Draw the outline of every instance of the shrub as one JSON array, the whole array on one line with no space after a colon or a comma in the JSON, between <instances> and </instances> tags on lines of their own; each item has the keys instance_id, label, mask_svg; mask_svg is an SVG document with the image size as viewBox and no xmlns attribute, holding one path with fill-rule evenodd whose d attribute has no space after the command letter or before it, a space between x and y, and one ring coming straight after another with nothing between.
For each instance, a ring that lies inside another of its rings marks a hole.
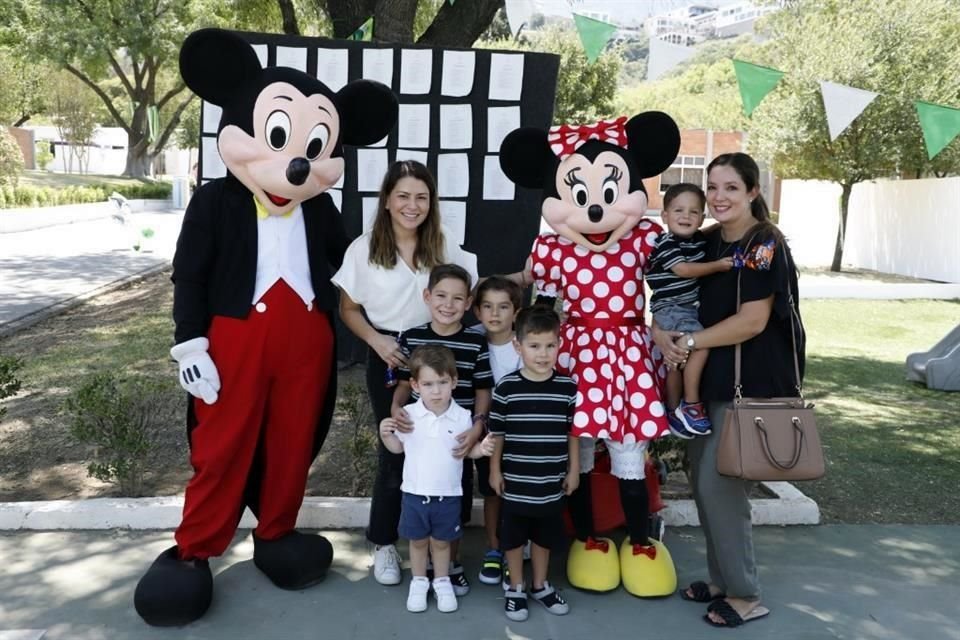
<instances>
[{"instance_id":1,"label":"shrub","mask_svg":"<svg viewBox=\"0 0 960 640\"><path fill-rule=\"evenodd\" d=\"M113 373L98 373L87 377L65 402L64 409L70 421L70 434L81 443L94 446L94 461L88 465L88 474L102 481L117 483L122 496L141 496L144 472L156 449L157 434L162 418L156 413L162 402L162 389L158 384Z\"/></svg>"},{"instance_id":2,"label":"shrub","mask_svg":"<svg viewBox=\"0 0 960 640\"><path fill-rule=\"evenodd\" d=\"M0 126L0 185L8 184L11 185L16 185L24 167L23 155L18 145L13 136L9 134L5 127Z\"/></svg>"},{"instance_id":3,"label":"shrub","mask_svg":"<svg viewBox=\"0 0 960 640\"><path fill-rule=\"evenodd\" d=\"M129 199L169 199L172 191L172 183L162 182L116 186L95 183L84 186L73 185L59 188L47 187L3 185L0 179L0 208L50 206L58 204L71 204L105 202L110 193L116 191Z\"/></svg>"},{"instance_id":4,"label":"shrub","mask_svg":"<svg viewBox=\"0 0 960 640\"><path fill-rule=\"evenodd\" d=\"M21 386L21 382L17 377L17 373L22 367L23 363L22 359L8 356L0 356L0 400L16 394L19 390ZM0 419L6 412L6 408L0 405Z\"/></svg>"},{"instance_id":5,"label":"shrub","mask_svg":"<svg viewBox=\"0 0 960 640\"><path fill-rule=\"evenodd\" d=\"M345 384L339 391L337 400L338 408L344 413L352 431L351 436L347 444L347 452L350 458L353 474L352 495L357 496L366 495L376 470L376 457L378 433L377 426L370 426L373 419L368 395L362 385L352 384Z\"/></svg>"}]
</instances>

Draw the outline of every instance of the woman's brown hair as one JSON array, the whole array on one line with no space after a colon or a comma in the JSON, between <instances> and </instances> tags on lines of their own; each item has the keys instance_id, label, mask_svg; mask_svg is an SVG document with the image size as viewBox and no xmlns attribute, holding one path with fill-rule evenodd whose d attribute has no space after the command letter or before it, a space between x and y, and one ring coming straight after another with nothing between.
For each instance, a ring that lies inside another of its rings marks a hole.
<instances>
[{"instance_id":1,"label":"woman's brown hair","mask_svg":"<svg viewBox=\"0 0 960 640\"><path fill-rule=\"evenodd\" d=\"M393 224L387 205L389 197L399 180L406 177L411 177L424 183L428 187L430 204L425 220L417 228L417 243L413 259L415 269L429 269L446 262L444 237L441 229L439 205L436 183L428 168L421 163L411 160L405 160L392 163L385 175L379 194L378 210L371 234L370 240L369 263L389 269L396 267L398 249L393 230Z\"/></svg>"}]
</instances>

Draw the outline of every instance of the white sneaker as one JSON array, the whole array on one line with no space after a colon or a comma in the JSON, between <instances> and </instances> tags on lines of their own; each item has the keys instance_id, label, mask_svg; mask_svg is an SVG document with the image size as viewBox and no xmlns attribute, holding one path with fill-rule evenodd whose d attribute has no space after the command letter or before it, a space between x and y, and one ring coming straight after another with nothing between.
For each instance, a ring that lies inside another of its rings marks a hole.
<instances>
[{"instance_id":1,"label":"white sneaker","mask_svg":"<svg viewBox=\"0 0 960 640\"><path fill-rule=\"evenodd\" d=\"M458 603L450 577L434 578L432 585L435 597L436 597L438 610L444 613L455 612L458 608Z\"/></svg>"},{"instance_id":2,"label":"white sneaker","mask_svg":"<svg viewBox=\"0 0 960 640\"><path fill-rule=\"evenodd\" d=\"M388 545L376 546L374 553L374 575L375 579L379 584L386 585L398 585L401 581L401 559L395 545Z\"/></svg>"},{"instance_id":3,"label":"white sneaker","mask_svg":"<svg viewBox=\"0 0 960 640\"><path fill-rule=\"evenodd\" d=\"M427 608L427 597L430 587L430 581L424 576L416 576L411 579L406 606L408 611L413 612L424 612Z\"/></svg>"}]
</instances>

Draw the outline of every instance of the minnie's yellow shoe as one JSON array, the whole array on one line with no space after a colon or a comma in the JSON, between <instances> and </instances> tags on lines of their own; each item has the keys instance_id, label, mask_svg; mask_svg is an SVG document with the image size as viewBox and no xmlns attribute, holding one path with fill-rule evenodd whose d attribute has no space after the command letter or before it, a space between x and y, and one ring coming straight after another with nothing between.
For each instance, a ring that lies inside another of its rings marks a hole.
<instances>
[{"instance_id":1,"label":"minnie's yellow shoe","mask_svg":"<svg viewBox=\"0 0 960 640\"><path fill-rule=\"evenodd\" d=\"M629 594L639 597L656 597L672 595L677 589L677 577L675 567L669 552L661 542L653 540L651 546L632 545L627 537L620 548L620 571L623 584Z\"/></svg>"},{"instance_id":2,"label":"minnie's yellow shoe","mask_svg":"<svg viewBox=\"0 0 960 640\"><path fill-rule=\"evenodd\" d=\"M574 540L570 548L567 561L567 577L569 582L573 587L584 590L596 592L607 592L616 589L620 583L620 563L614 542L607 538L589 538L586 542Z\"/></svg>"}]
</instances>

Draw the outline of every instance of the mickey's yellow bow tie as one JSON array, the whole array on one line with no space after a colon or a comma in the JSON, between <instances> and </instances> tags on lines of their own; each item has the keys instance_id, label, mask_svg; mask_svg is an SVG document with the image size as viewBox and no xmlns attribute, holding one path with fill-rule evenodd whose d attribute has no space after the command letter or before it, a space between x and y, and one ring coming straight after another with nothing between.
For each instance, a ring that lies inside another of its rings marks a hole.
<instances>
[{"instance_id":1,"label":"mickey's yellow bow tie","mask_svg":"<svg viewBox=\"0 0 960 640\"><path fill-rule=\"evenodd\" d=\"M256 209L256 213L258 220L265 220L271 215L268 210L264 207L258 199L254 195L254 201ZM291 211L281 214L281 217L288 217L292 215L293 209L289 210Z\"/></svg>"}]
</instances>

